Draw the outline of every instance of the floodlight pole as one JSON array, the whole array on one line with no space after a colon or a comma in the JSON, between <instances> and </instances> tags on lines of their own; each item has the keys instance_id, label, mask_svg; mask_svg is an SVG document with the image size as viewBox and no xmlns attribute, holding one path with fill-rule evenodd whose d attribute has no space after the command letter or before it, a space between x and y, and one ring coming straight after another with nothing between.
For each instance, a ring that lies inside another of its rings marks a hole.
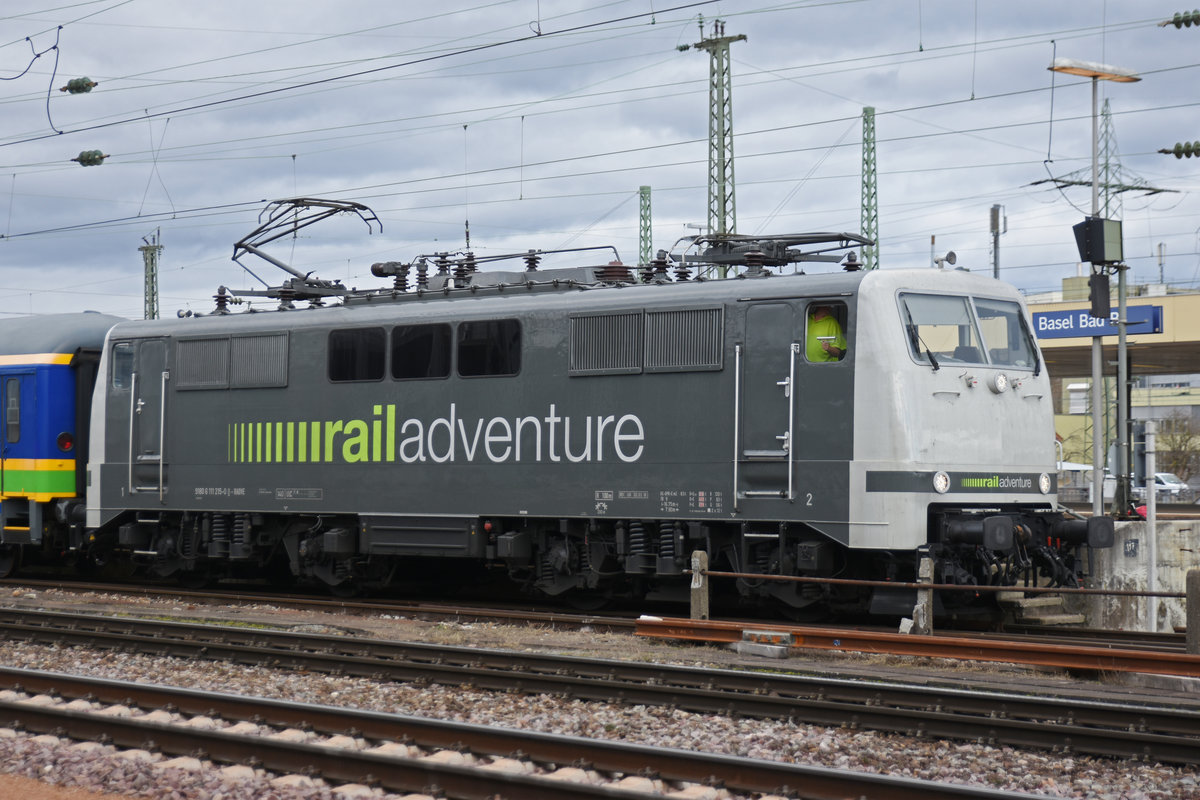
<instances>
[{"instance_id":1,"label":"floodlight pole","mask_svg":"<svg viewBox=\"0 0 1200 800\"><path fill-rule=\"evenodd\" d=\"M1104 430L1102 426L1103 380L1102 336L1093 336L1091 346L1092 375L1091 394L1093 465L1093 487L1092 508L1093 516L1102 516L1104 512L1104 496L1103 492L1105 456L1104 449ZM1092 74L1091 79L1091 102L1092 106L1091 123L1091 200L1090 213L1093 218L1099 215L1098 158L1098 75ZM1096 273L1096 266L1092 264L1092 272ZM1106 268L1101 265L1100 272Z\"/></svg>"},{"instance_id":2,"label":"floodlight pole","mask_svg":"<svg viewBox=\"0 0 1200 800\"><path fill-rule=\"evenodd\" d=\"M1118 381L1117 481L1114 501L1123 513L1127 508L1129 495L1127 438L1128 440L1126 331L1126 266L1122 263L1116 266L1118 277ZM1100 79L1122 82L1133 82L1141 80L1134 72L1107 65L1056 57L1049 68L1053 71L1089 77L1092 85L1092 153L1091 217L1099 217L1099 132L1098 83ZM1101 420L1103 370L1101 336L1094 336L1092 342L1092 381L1091 392L1093 439L1093 516L1103 515L1103 434Z\"/></svg>"}]
</instances>

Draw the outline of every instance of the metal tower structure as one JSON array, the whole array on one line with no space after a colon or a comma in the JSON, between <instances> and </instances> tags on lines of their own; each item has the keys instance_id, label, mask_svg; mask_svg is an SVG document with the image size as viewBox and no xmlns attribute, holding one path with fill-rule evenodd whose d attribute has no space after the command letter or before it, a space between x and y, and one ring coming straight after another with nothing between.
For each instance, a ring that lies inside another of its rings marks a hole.
<instances>
[{"instance_id":1,"label":"metal tower structure","mask_svg":"<svg viewBox=\"0 0 1200 800\"><path fill-rule=\"evenodd\" d=\"M1123 204L1120 191L1113 190L1122 182L1122 171L1115 134L1110 111L1109 99L1105 97L1102 108L1101 119L1099 161L1100 165L1099 182L1102 189L1100 216L1107 219L1121 219L1123 211Z\"/></svg>"},{"instance_id":2,"label":"metal tower structure","mask_svg":"<svg viewBox=\"0 0 1200 800\"><path fill-rule=\"evenodd\" d=\"M736 226L731 75L729 49L730 43L747 40L745 35L724 36L724 21L714 20L712 28L712 35L693 45L695 49L710 52L709 102L709 133L708 228L712 235L736 234ZM701 19L701 33L703 36L703 20Z\"/></svg>"},{"instance_id":3,"label":"metal tower structure","mask_svg":"<svg viewBox=\"0 0 1200 800\"><path fill-rule=\"evenodd\" d=\"M877 269L878 265L878 207L877 202L875 112L874 107L863 107L862 157L862 188L860 233L872 241L872 245L863 245L861 259L865 270Z\"/></svg>"},{"instance_id":4,"label":"metal tower structure","mask_svg":"<svg viewBox=\"0 0 1200 800\"><path fill-rule=\"evenodd\" d=\"M1098 215L1108 219L1120 219L1122 212L1122 195L1126 192L1139 192L1146 196L1162 193L1177 193L1177 190L1165 189L1151 185L1144 179L1124 169L1120 162L1118 148L1110 111L1109 100L1105 98L1101 113L1097 174L1097 181L1100 192ZM1091 186L1091 166L1065 174L1058 178L1046 178L1035 181L1029 185L1052 183L1061 188L1069 186Z\"/></svg>"},{"instance_id":5,"label":"metal tower structure","mask_svg":"<svg viewBox=\"0 0 1200 800\"><path fill-rule=\"evenodd\" d=\"M145 271L144 300L144 319L155 319L159 318L158 287L158 259L163 247L160 242L160 229L156 229L156 231L148 237L143 238L145 244L138 248L143 256Z\"/></svg>"},{"instance_id":6,"label":"metal tower structure","mask_svg":"<svg viewBox=\"0 0 1200 800\"><path fill-rule=\"evenodd\" d=\"M639 241L639 259L638 264L642 266L647 265L651 262L653 254L652 249L651 200L651 186L641 186L639 190L639 210L640 214Z\"/></svg>"}]
</instances>

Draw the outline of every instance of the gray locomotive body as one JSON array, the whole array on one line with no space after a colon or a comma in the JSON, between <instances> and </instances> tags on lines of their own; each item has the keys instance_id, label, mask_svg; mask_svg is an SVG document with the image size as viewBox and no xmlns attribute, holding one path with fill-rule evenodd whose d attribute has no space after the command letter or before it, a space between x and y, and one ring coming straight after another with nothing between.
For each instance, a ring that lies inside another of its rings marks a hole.
<instances>
[{"instance_id":1,"label":"gray locomotive body","mask_svg":"<svg viewBox=\"0 0 1200 800\"><path fill-rule=\"evenodd\" d=\"M740 573L734 585L747 600L772 599L794 608L838 602L862 606L870 592L755 579L759 574L911 580L922 552L936 559L940 583L1010 583L1034 568L1062 583L1074 579L1079 545L1106 545L1112 525L1068 519L1056 508L1052 393L1018 293L1002 283L965 272L929 269L781 276L758 271L728 280L592 283L530 272L480 285L478 277L415 291L362 293L330 307L120 323L109 332L92 406L87 523L99 546L133 556L161 574L259 573L274 566L342 588L387 583L398 568L443 558L508 571L513 578L544 594L612 595L684 586L691 552L706 549L713 569ZM824 357L807 321L816 306L825 306L845 340L841 359Z\"/></svg>"}]
</instances>

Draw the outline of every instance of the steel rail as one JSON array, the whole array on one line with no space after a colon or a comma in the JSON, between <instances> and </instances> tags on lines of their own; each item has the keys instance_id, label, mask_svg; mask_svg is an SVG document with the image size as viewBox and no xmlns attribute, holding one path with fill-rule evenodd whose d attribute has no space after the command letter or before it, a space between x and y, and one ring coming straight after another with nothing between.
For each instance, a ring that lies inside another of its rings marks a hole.
<instances>
[{"instance_id":1,"label":"steel rail","mask_svg":"<svg viewBox=\"0 0 1200 800\"><path fill-rule=\"evenodd\" d=\"M634 617L533 610L528 608L476 607L447 603L415 602L403 603L381 599L332 599L290 594L279 594L265 590L234 592L104 583L45 581L23 578L18 580L2 580L0 585L73 591L119 592L143 596L225 603L270 603L277 606L353 614L396 614L409 617L545 625L555 629L585 629L595 631L635 631L637 623ZM1185 652L1185 635L1177 632L1144 632L1007 624L1004 633L964 632L935 632L935 636L951 635L988 640L1011 641L1015 636L1024 641L1068 642L1106 648L1158 649Z\"/></svg>"},{"instance_id":2,"label":"steel rail","mask_svg":"<svg viewBox=\"0 0 1200 800\"><path fill-rule=\"evenodd\" d=\"M7 625L9 637L120 649L136 649L157 654L230 660L234 662L410 682L432 682L508 692L561 694L585 700L672 706L700 713L736 714L756 718L792 719L812 724L868 728L918 736L935 736L1193 764L1200 763L1200 707L1182 708L1174 705L1124 704L901 684L683 667L306 634L282 633L217 626L52 613L0 611L0 621Z\"/></svg>"},{"instance_id":3,"label":"steel rail","mask_svg":"<svg viewBox=\"0 0 1200 800\"><path fill-rule=\"evenodd\" d=\"M743 642L748 633L764 641L799 648L965 660L1003 662L1093 671L1132 672L1200 678L1200 655L1172 652L1028 642L1010 639L994 640L949 636L924 636L898 633L824 629L797 625L763 624L644 616L638 620L636 635L641 636L713 643Z\"/></svg>"},{"instance_id":4,"label":"steel rail","mask_svg":"<svg viewBox=\"0 0 1200 800\"><path fill-rule=\"evenodd\" d=\"M352 734L371 740L404 741L425 748L462 749L491 756L511 757L518 750L523 758L551 765L578 765L601 772L644 774L648 771L664 780L716 784L737 792L777 793L809 800L839 800L850 797L926 800L939 797L978 800L1013 796L1010 792L905 778L510 729L199 691L3 668L0 672L0 687L151 707L171 707L183 713L265 722L273 726L305 727L328 734ZM119 746L144 747L151 740L155 749L175 754L195 754L199 748L211 760L228 763L253 763L272 771L316 773L337 781L377 784L391 790L428 791L434 786L448 797L475 800L499 796L553 800L557 798L644 798L647 794L613 787L570 783L536 775L522 775L447 764L431 759L397 758L375 753L213 731L3 700L0 704L0 720L12 721L27 730L111 742Z\"/></svg>"},{"instance_id":5,"label":"steel rail","mask_svg":"<svg viewBox=\"0 0 1200 800\"><path fill-rule=\"evenodd\" d=\"M637 624L633 617L604 616L596 614L526 609L508 609L494 605L490 607L472 607L443 603L356 599L333 599L280 593L264 589L234 592L208 589L190 590L179 587L150 586L133 584L83 582L21 578L0 580L0 585L45 589L129 594L150 597L184 598L211 602L268 604L343 613L370 614L388 613L407 616L480 620L577 628L588 627L594 630L633 630Z\"/></svg>"},{"instance_id":6,"label":"steel rail","mask_svg":"<svg viewBox=\"0 0 1200 800\"><path fill-rule=\"evenodd\" d=\"M710 569L702 573L711 578L763 581L788 583L915 590L928 590L974 594L1021 592L1027 594L1060 594L1064 596L1156 597L1161 598L1184 599L1187 593L1180 591L1157 591L1052 587L1044 586L1040 587L998 584L942 584L907 581L874 580L791 575L719 571ZM684 570L682 574L691 575L690 570Z\"/></svg>"},{"instance_id":7,"label":"steel rail","mask_svg":"<svg viewBox=\"0 0 1200 800\"><path fill-rule=\"evenodd\" d=\"M1116 648L1186 652L1186 637L1184 633L1163 631L1150 632L1144 631L1110 630L1091 628L1057 627L1050 625L1012 624L1004 625L1004 631L1010 638L1017 637L1020 641L1039 642L1068 643L1112 649ZM997 638L987 634L975 634L981 638ZM950 634L945 635L970 635L960 633Z\"/></svg>"}]
</instances>

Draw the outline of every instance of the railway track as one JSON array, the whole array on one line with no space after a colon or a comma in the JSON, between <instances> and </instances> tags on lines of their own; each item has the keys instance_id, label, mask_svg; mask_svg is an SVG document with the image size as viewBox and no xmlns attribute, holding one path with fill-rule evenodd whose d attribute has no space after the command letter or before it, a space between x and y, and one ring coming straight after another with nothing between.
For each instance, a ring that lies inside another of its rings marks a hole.
<instances>
[{"instance_id":1,"label":"railway track","mask_svg":"<svg viewBox=\"0 0 1200 800\"><path fill-rule=\"evenodd\" d=\"M1008 624L1003 631L1006 636L1028 642L1042 642L1060 644L1076 644L1082 646L1115 649L1128 649L1169 652L1186 652L1186 634L1181 632L1157 632L1023 625ZM969 635L956 632L956 636Z\"/></svg>"},{"instance_id":2,"label":"railway track","mask_svg":"<svg viewBox=\"0 0 1200 800\"><path fill-rule=\"evenodd\" d=\"M468 621L520 625L542 625L553 629L634 632L637 628L640 611L625 614L575 613L523 605L490 604L486 607L455 602L401 601L383 598L335 599L317 596L250 589L231 591L216 589L189 590L174 586L150 586L135 584L23 579L0 581L0 585L41 591L88 592L129 595L208 604L263 604L303 610L352 614L388 614L418 619ZM971 638L985 641L1063 644L1110 649L1125 649L1142 651L1185 652L1185 634L1178 632L1146 632L1007 624L1002 632L939 630L934 636ZM895 628L873 625L853 627L856 632L892 633ZM772 625L768 620L741 620L748 627ZM813 629L827 629L835 635L847 628L815 625Z\"/></svg>"},{"instance_id":3,"label":"railway track","mask_svg":"<svg viewBox=\"0 0 1200 800\"><path fill-rule=\"evenodd\" d=\"M817 800L851 797L919 800L960 798L978 800L1013 796L1009 793L973 787L582 738L183 689L0 668L0 720L37 734L71 732L71 738L104 741L121 747L142 748L150 740L159 752L174 755L202 754L216 763L254 764L270 771L315 774L330 781L376 785L392 791L416 791L472 800L500 796L535 800L563 798L644 798L655 791L687 791L689 786L720 786L739 795L761 794Z\"/></svg>"},{"instance_id":4,"label":"railway track","mask_svg":"<svg viewBox=\"0 0 1200 800\"><path fill-rule=\"evenodd\" d=\"M188 590L180 587L85 581L20 579L0 581L0 585L44 591L48 590L130 595L184 601L231 604L266 604L305 610L354 614L389 614L416 618L465 620L525 625L534 624L572 629L587 627L592 630L634 631L636 625L636 613L623 616L577 613L515 605L491 604L486 607L461 604L418 601L408 602L391 599L338 599L260 589L244 588L234 591L211 589Z\"/></svg>"},{"instance_id":5,"label":"railway track","mask_svg":"<svg viewBox=\"0 0 1200 800\"><path fill-rule=\"evenodd\" d=\"M9 639L197 658L407 682L431 682L507 692L559 694L590 701L671 706L694 712L789 720L834 727L863 728L916 736L954 739L1183 764L1200 764L1200 705L1112 703L1077 697L1064 698L897 683L658 665L631 662L271 631L223 626L0 609L0 628Z\"/></svg>"},{"instance_id":6,"label":"railway track","mask_svg":"<svg viewBox=\"0 0 1200 800\"><path fill-rule=\"evenodd\" d=\"M1200 656L1183 652L1120 646L1037 641L1006 637L960 636L949 634L934 636L917 636L886 631L855 629L836 629L772 623L748 623L718 620L698 620L645 616L638 619L637 635L664 639L729 644L747 641L775 646L781 649L795 648L953 659L957 660L1002 662L1090 671L1134 672L1195 678L1200 677Z\"/></svg>"}]
</instances>

